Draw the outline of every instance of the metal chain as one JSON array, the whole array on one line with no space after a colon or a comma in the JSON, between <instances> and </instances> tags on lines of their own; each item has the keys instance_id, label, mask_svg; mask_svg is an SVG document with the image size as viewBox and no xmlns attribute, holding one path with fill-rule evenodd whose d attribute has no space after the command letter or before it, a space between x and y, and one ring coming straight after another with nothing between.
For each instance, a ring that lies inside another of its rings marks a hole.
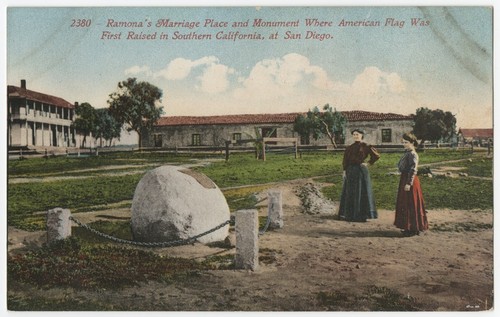
<instances>
[{"instance_id":1,"label":"metal chain","mask_svg":"<svg viewBox=\"0 0 500 317\"><path fill-rule=\"evenodd\" d=\"M260 236L264 234L267 230L270 224L271 219L270 214L272 208L274 208L274 203L271 203L270 209L269 207L268 209L268 213L267 217L266 222L263 229L259 231L258 235Z\"/></svg>"},{"instance_id":2,"label":"metal chain","mask_svg":"<svg viewBox=\"0 0 500 317\"><path fill-rule=\"evenodd\" d=\"M183 245L191 244L195 242L199 238L203 236L211 233L229 224L235 223L232 219L228 220L213 228L207 231L186 239L182 239L173 241L163 242L143 242L127 240L114 237L98 231L95 229L87 225L82 223L78 220L71 216L68 218L73 221L82 227L101 237L114 241L114 242L128 244L139 246L150 247L167 247Z\"/></svg>"},{"instance_id":3,"label":"metal chain","mask_svg":"<svg viewBox=\"0 0 500 317\"><path fill-rule=\"evenodd\" d=\"M268 228L270 223L270 218L268 214L266 222L263 229L259 231L259 236L264 234L266 232Z\"/></svg>"}]
</instances>

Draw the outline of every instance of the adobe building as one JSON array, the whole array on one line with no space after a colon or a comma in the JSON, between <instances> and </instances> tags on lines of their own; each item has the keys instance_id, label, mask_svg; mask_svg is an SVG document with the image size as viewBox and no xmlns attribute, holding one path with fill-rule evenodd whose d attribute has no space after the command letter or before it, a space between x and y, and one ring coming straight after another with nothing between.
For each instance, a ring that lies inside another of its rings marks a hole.
<instances>
[{"instance_id":1,"label":"adobe building","mask_svg":"<svg viewBox=\"0 0 500 317\"><path fill-rule=\"evenodd\" d=\"M62 98L34 91L27 89L25 80L21 80L20 87L8 85L7 88L8 122L8 149L42 149L74 147L78 146L80 140L80 136L71 126L75 118L75 106Z\"/></svg>"},{"instance_id":2,"label":"adobe building","mask_svg":"<svg viewBox=\"0 0 500 317\"><path fill-rule=\"evenodd\" d=\"M219 147L224 146L226 141L234 141L257 138L264 136L283 138L299 138L299 145L322 146L328 146L332 144L327 136L317 140L311 138L302 138L293 129L294 121L298 115L304 115L304 113L283 113L279 114L253 114L206 116L168 116L160 118L151 132L142 133L142 146L147 147L165 148L188 147ZM350 131L355 128L359 128L365 131L364 141L370 144L391 146L400 145L403 133L412 131L414 122L412 116L389 113L382 113L362 111L342 111L347 119L345 140L339 140L338 144L349 144L353 142Z\"/></svg>"},{"instance_id":3,"label":"adobe building","mask_svg":"<svg viewBox=\"0 0 500 317\"><path fill-rule=\"evenodd\" d=\"M458 132L458 140L459 144L463 145L468 144L483 145L487 145L493 141L493 129L484 128L482 129L468 129L460 128Z\"/></svg>"}]
</instances>

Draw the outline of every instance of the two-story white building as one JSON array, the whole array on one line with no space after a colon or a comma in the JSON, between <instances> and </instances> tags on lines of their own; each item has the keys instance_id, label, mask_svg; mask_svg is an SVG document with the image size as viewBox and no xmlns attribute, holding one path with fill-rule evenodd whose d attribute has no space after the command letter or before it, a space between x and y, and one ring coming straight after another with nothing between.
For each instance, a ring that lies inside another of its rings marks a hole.
<instances>
[{"instance_id":1,"label":"two-story white building","mask_svg":"<svg viewBox=\"0 0 500 317\"><path fill-rule=\"evenodd\" d=\"M21 87L11 86L7 86L8 112L8 145L9 149L22 148L46 148L76 147L79 143L80 136L71 125L74 121L75 117L74 109L75 105L61 98L27 89L25 80L21 80Z\"/></svg>"}]
</instances>

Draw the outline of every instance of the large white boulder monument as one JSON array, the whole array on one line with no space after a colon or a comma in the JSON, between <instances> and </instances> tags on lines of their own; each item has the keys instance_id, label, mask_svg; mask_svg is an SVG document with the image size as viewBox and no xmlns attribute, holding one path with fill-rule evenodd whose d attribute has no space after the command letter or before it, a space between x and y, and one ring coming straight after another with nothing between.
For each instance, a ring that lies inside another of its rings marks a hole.
<instances>
[{"instance_id":1,"label":"large white boulder monument","mask_svg":"<svg viewBox=\"0 0 500 317\"><path fill-rule=\"evenodd\" d=\"M190 238L214 228L230 219L230 211L226 200L221 191L213 181L205 175L186 168L173 166L162 166L146 173L137 185L133 199L131 211L131 223L134 240L145 242L167 242ZM214 242L223 241L229 234L229 224L213 232L198 238L198 241L204 244Z\"/></svg>"}]
</instances>

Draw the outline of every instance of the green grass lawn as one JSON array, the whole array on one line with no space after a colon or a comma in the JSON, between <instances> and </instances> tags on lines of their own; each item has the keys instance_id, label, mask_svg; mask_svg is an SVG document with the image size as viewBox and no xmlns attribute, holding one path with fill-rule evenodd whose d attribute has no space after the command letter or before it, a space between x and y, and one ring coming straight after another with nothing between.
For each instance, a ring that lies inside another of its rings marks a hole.
<instances>
[{"instance_id":1,"label":"green grass lawn","mask_svg":"<svg viewBox=\"0 0 500 317\"><path fill-rule=\"evenodd\" d=\"M492 180L487 180L471 178L444 178L438 177L430 178L419 176L426 206L427 209L438 209L443 208L472 210L493 208L493 184ZM399 180L399 176L382 173L378 170L373 173L373 169L371 174L373 190L377 208L391 210L395 208L396 199ZM326 197L337 202L340 198L342 189L342 180L341 176L336 176L328 179L335 184L323 188L323 192Z\"/></svg>"},{"instance_id":2,"label":"green grass lawn","mask_svg":"<svg viewBox=\"0 0 500 317\"><path fill-rule=\"evenodd\" d=\"M219 155L211 154L179 154L156 152L115 152L109 153L103 152L99 156L83 157L79 158L75 157L60 156L45 158L30 158L22 160L10 160L8 163L8 177L34 177L63 176L72 175L70 176L89 175L89 169L97 169L112 166L119 169L119 166L133 165L139 168L146 164L158 165L165 164L178 164L191 162L198 159L204 159L212 157L216 157L223 158ZM123 169L130 169L130 167L124 167Z\"/></svg>"},{"instance_id":3,"label":"green grass lawn","mask_svg":"<svg viewBox=\"0 0 500 317\"><path fill-rule=\"evenodd\" d=\"M193 159L207 158L207 155L180 155L157 153L130 153L105 154L103 156L77 159L62 157L44 159L42 158L8 162L9 178L19 176L25 177L47 175L47 174L63 176L65 172L71 171L78 174L78 170L116 165L134 164L142 169L139 173L128 175L114 175L110 173L99 173L98 169L94 174L82 173L88 178L78 179L66 179L43 182L9 184L7 190L7 214L8 224L19 228L32 230L43 229L45 220L43 212L56 207L68 208L75 212L81 212L104 208L109 204L131 201L137 184L145 172L159 165L170 164L191 163ZM296 160L292 154L270 154L265 161L255 159L253 153L239 154L232 154L227 163L220 154L218 160L206 166L193 168L209 176L216 184L226 192L228 188L245 185L265 184L301 178L321 177L320 181L324 181L334 184L323 189L325 194L330 200L338 201L341 189L342 153L323 153L305 153ZM420 164L436 164L463 167L468 176L477 176L483 178L432 178L420 177L424 194L428 209L439 208L464 209L493 209L493 181L489 178L492 174L493 160L481 154L471 154L450 150L429 150L420 154ZM380 160L370 168L374 192L378 208L390 209L394 207L399 177L387 173L394 172L401 153L382 153ZM241 192L226 193L232 211L242 206L248 208L254 201L251 193ZM450 163L443 162L461 160L462 161Z\"/></svg>"},{"instance_id":4,"label":"green grass lawn","mask_svg":"<svg viewBox=\"0 0 500 317\"><path fill-rule=\"evenodd\" d=\"M252 155L248 154L233 154L228 162L222 162L196 169L209 177L221 188L245 185L263 184L267 183L326 175L341 172L341 164L342 158L341 153L312 153L302 155L302 158L295 159L293 155L275 154L267 155L266 161L258 160Z\"/></svg>"}]
</instances>

